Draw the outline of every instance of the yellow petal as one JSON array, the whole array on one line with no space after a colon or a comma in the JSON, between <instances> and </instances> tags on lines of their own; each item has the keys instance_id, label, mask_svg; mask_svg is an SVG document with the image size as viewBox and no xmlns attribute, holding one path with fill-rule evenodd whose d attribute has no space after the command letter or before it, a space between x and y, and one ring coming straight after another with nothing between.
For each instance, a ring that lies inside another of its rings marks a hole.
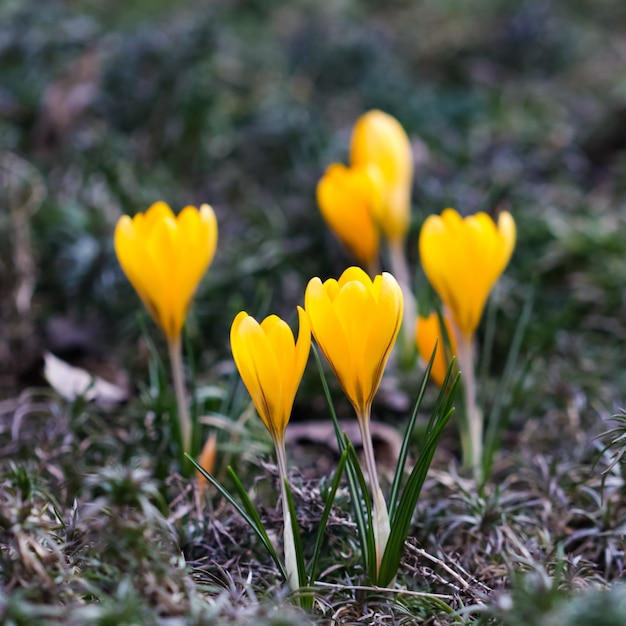
<instances>
[{"instance_id":1,"label":"yellow petal","mask_svg":"<svg viewBox=\"0 0 626 626\"><path fill-rule=\"evenodd\" d=\"M379 214L379 225L387 237L392 241L401 242L407 234L410 220L410 200L413 172L413 158L410 142L403 128L395 118L379 110L372 110L359 118L354 127L351 139L350 156L351 164L364 167L374 163L379 169L385 184L382 202Z\"/></svg>"},{"instance_id":2,"label":"yellow petal","mask_svg":"<svg viewBox=\"0 0 626 626\"><path fill-rule=\"evenodd\" d=\"M366 168L347 168L340 164L331 164L317 186L317 201L322 215L330 228L359 261L367 266L373 262L378 253L378 234L373 215L379 203L378 191Z\"/></svg>"},{"instance_id":3,"label":"yellow petal","mask_svg":"<svg viewBox=\"0 0 626 626\"><path fill-rule=\"evenodd\" d=\"M348 397L355 396L354 386L355 382L351 374L353 368L349 346L342 325L335 312L332 301L328 292L339 293L337 281L330 279L323 284L319 278L315 277L310 280L305 291L305 309L310 321L311 331L317 343L333 370Z\"/></svg>"},{"instance_id":4,"label":"yellow petal","mask_svg":"<svg viewBox=\"0 0 626 626\"><path fill-rule=\"evenodd\" d=\"M273 436L282 431L281 398L282 382L277 361L274 353L265 333L257 321L246 314L239 319L240 313L235 319L231 328L231 348L236 365L243 381L264 424Z\"/></svg>"},{"instance_id":5,"label":"yellow petal","mask_svg":"<svg viewBox=\"0 0 626 626\"><path fill-rule=\"evenodd\" d=\"M416 324L416 344L421 358L427 363L430 359L435 346L437 346L437 352L431 370L431 377L439 387L442 385L446 375L449 362L447 358L444 336L441 329L439 317L435 311L427 317L420 316ZM456 339L448 318L444 318L444 321L452 355L457 355Z\"/></svg>"}]
</instances>

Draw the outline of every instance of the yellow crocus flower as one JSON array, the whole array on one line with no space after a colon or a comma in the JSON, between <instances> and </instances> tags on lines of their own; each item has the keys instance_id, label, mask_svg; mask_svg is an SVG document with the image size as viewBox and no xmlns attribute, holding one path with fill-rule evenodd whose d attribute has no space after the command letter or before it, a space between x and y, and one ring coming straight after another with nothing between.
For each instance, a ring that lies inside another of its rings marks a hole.
<instances>
[{"instance_id":1,"label":"yellow crocus flower","mask_svg":"<svg viewBox=\"0 0 626 626\"><path fill-rule=\"evenodd\" d=\"M400 245L406 236L410 221L410 202L413 173L413 156L410 142L401 124L393 117L379 110L372 110L360 117L355 124L351 137L350 156L351 165L364 167L374 165L379 169L383 181L382 198L376 217L379 226L392 245Z\"/></svg>"},{"instance_id":2,"label":"yellow crocus flower","mask_svg":"<svg viewBox=\"0 0 626 626\"><path fill-rule=\"evenodd\" d=\"M373 398L380 384L385 366L397 337L402 320L403 306L402 291L393 276L386 272L376 276L373 280L359 267L349 267L338 280L330 279L323 283L316 277L309 281L305 294L305 308L311 321L311 329L317 343L324 354L360 419L369 412Z\"/></svg>"},{"instance_id":3,"label":"yellow crocus flower","mask_svg":"<svg viewBox=\"0 0 626 626\"><path fill-rule=\"evenodd\" d=\"M443 383L449 364L446 352L446 343L441 329L439 317L435 311L427 317L420 316L415 327L415 335L417 348L420 355L423 360L428 364L436 345L438 349L430 372L431 377L440 388ZM454 333L450 324L449 319L444 318L446 331L450 344L450 350L452 355L456 355L457 351L456 340Z\"/></svg>"},{"instance_id":4,"label":"yellow crocus flower","mask_svg":"<svg viewBox=\"0 0 626 626\"><path fill-rule=\"evenodd\" d=\"M310 318L312 332L318 345L324 354L356 412L359 424L365 459L372 495L372 521L376 550L376 566L378 572L390 531L390 524L386 503L379 484L370 429L371 404L382 379L384 369L399 332L403 315L403 297L402 290L393 276L387 273L376 275L373 282L363 270L357 267L349 267L338 280L330 279L323 283L316 277L309 281L305 294L305 308Z\"/></svg>"},{"instance_id":5,"label":"yellow crocus flower","mask_svg":"<svg viewBox=\"0 0 626 626\"><path fill-rule=\"evenodd\" d=\"M199 210L191 206L186 206L177 217L165 202L156 202L144 214L138 213L132 219L127 215L120 217L115 230L114 243L117 256L123 270L156 323L161 327L171 342L180 335L190 303L199 282L213 259L217 242L217 221L212 208L205 203Z\"/></svg>"},{"instance_id":6,"label":"yellow crocus flower","mask_svg":"<svg viewBox=\"0 0 626 626\"><path fill-rule=\"evenodd\" d=\"M276 315L267 316L260 324L245 312L240 312L234 319L230 334L231 348L237 368L259 415L272 437L277 455L284 522L284 542L285 564L289 584L294 591L299 585L297 558L292 524L288 506L286 485L287 473L285 442L285 432L291 413L296 392L302 378L310 350L311 332L309 319L304 310L298 306L299 330L297 343L289 326Z\"/></svg>"},{"instance_id":7,"label":"yellow crocus flower","mask_svg":"<svg viewBox=\"0 0 626 626\"><path fill-rule=\"evenodd\" d=\"M230 336L231 348L237 368L259 415L275 442L284 440L284 434L291 412L296 392L302 378L310 350L311 334L309 319L302 308L298 306L299 324L299 335L296 343L290 327L276 315L270 315L260 323L243 311L236 316L232 324Z\"/></svg>"},{"instance_id":8,"label":"yellow crocus flower","mask_svg":"<svg viewBox=\"0 0 626 626\"><path fill-rule=\"evenodd\" d=\"M350 168L338 163L329 166L317 186L317 200L321 213L329 227L340 240L365 267L369 268L375 264L378 253L378 231L374 219L374 214L380 201L380 194L374 178L379 172L370 172L371 168L354 166Z\"/></svg>"},{"instance_id":9,"label":"yellow crocus flower","mask_svg":"<svg viewBox=\"0 0 626 626\"><path fill-rule=\"evenodd\" d=\"M427 218L422 227L419 240L419 248L422 266L428 279L448 309L461 334L467 339L473 335L478 325L487 299L493 287L509 262L515 245L516 229L512 216L506 211L500 214L497 225L490 216L482 212L463 218L454 209L445 209L440 216L432 215Z\"/></svg>"}]
</instances>

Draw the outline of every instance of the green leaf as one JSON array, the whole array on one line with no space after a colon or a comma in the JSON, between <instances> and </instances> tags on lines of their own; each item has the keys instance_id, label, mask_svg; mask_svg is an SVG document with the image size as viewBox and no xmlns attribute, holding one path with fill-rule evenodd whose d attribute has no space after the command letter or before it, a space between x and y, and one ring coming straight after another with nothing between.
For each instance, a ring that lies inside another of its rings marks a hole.
<instances>
[{"instance_id":1,"label":"green leaf","mask_svg":"<svg viewBox=\"0 0 626 626\"><path fill-rule=\"evenodd\" d=\"M454 410L452 406L460 380L460 374L457 374L452 384L448 386L455 363L453 358L450 363L434 409L427 428L424 444L421 449L419 457L406 483L391 525L390 535L382 560L377 583L382 586L388 585L396 575L400 562L404 545L410 526L411 520L425 480L442 433Z\"/></svg>"},{"instance_id":2,"label":"green leaf","mask_svg":"<svg viewBox=\"0 0 626 626\"><path fill-rule=\"evenodd\" d=\"M397 505L399 491L404 474L410 441L418 413L421 405L437 350L437 346L438 342L436 342L435 347L425 370L415 404L404 434L390 493L389 502L389 515L391 521L393 519Z\"/></svg>"},{"instance_id":3,"label":"green leaf","mask_svg":"<svg viewBox=\"0 0 626 626\"><path fill-rule=\"evenodd\" d=\"M359 485L362 498L356 501L355 505L362 512L360 505L361 499L365 505L367 521L365 528L364 543L366 547L366 569L369 580L371 584L377 584L376 543L374 533L372 517L372 505L363 473L361 469L357 453L353 445L344 433L345 443L348 454L348 467L352 467Z\"/></svg>"},{"instance_id":4,"label":"green leaf","mask_svg":"<svg viewBox=\"0 0 626 626\"><path fill-rule=\"evenodd\" d=\"M327 496L325 505L320 520L317 533L315 546L309 567L309 584L314 585L317 574L317 564L325 536L325 531L334 500L346 463L348 454L346 449L342 453L332 481L330 489Z\"/></svg>"},{"instance_id":5,"label":"green leaf","mask_svg":"<svg viewBox=\"0 0 626 626\"><path fill-rule=\"evenodd\" d=\"M229 502L257 535L272 558L284 579L288 579L285 569L273 546L258 514L239 479L236 475L233 469L229 466L228 471L234 482L238 492L244 504L245 510L223 486L194 459L188 454L184 454L189 461L201 475L213 485Z\"/></svg>"},{"instance_id":6,"label":"green leaf","mask_svg":"<svg viewBox=\"0 0 626 626\"><path fill-rule=\"evenodd\" d=\"M364 570L369 571L370 552L368 552L367 535L367 526L361 505L361 495L359 491L356 471L349 456L346 465L346 473L357 531L358 536L361 547L361 551L364 556ZM344 436L341 431L324 372L322 363L315 345L312 345L312 351L317 365L326 399L328 403L339 449L342 454L347 448L345 443ZM367 491L364 496L367 497Z\"/></svg>"},{"instance_id":7,"label":"green leaf","mask_svg":"<svg viewBox=\"0 0 626 626\"><path fill-rule=\"evenodd\" d=\"M484 442L482 469L482 478L483 486L490 474L495 454L499 446L499 436L510 415L514 403L510 402L508 407L504 409L504 404L507 393L515 394L523 385L526 375L529 371L530 359L526 364L515 386L513 384L513 378L517 369L520 350L532 312L534 299L534 288L528 290L522 311L518 321L508 354L504 370L497 389L493 406L490 413Z\"/></svg>"}]
</instances>

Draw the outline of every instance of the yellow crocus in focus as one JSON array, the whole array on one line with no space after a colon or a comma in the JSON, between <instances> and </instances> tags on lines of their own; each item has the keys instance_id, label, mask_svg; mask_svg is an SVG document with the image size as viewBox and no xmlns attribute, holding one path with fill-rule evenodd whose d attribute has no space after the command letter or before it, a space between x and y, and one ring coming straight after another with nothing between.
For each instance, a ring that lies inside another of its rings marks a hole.
<instances>
[{"instance_id":1,"label":"yellow crocus in focus","mask_svg":"<svg viewBox=\"0 0 626 626\"><path fill-rule=\"evenodd\" d=\"M114 242L117 257L124 272L156 323L162 328L169 340L173 340L180 335L188 309L198 284L213 259L217 242L217 221L212 208L207 203L198 208L186 206L177 217L165 202L156 202L144 214L138 213L132 219L127 215L120 218L115 229Z\"/></svg>"},{"instance_id":2,"label":"yellow crocus in focus","mask_svg":"<svg viewBox=\"0 0 626 626\"><path fill-rule=\"evenodd\" d=\"M360 419L369 412L373 398L380 384L385 366L397 337L402 320L403 306L402 291L393 276L386 272L376 276L373 280L359 267L349 267L338 280L330 279L323 283L316 277L309 281L305 294L305 307L310 319L313 336L332 368L346 394L353 405Z\"/></svg>"},{"instance_id":3,"label":"yellow crocus in focus","mask_svg":"<svg viewBox=\"0 0 626 626\"><path fill-rule=\"evenodd\" d=\"M390 273L378 274L373 280L359 267L349 267L338 280L330 279L323 283L316 276L308 283L305 294L305 309L310 318L312 332L319 347L324 354L356 412L361 433L364 455L372 493L372 520L376 551L376 566L378 572L390 531L389 517L386 504L379 484L370 429L370 416L372 401L381 381L386 364L397 337L403 317L403 291Z\"/></svg>"},{"instance_id":4,"label":"yellow crocus in focus","mask_svg":"<svg viewBox=\"0 0 626 626\"><path fill-rule=\"evenodd\" d=\"M509 212L501 212L497 223L487 214L482 212L463 218L453 209L445 209L440 216L432 215L427 218L422 227L419 240L419 249L422 266L428 279L448 309L461 334L468 338L473 335L479 323L487 299L493 287L509 262L515 245L516 235L515 223Z\"/></svg>"},{"instance_id":5,"label":"yellow crocus in focus","mask_svg":"<svg viewBox=\"0 0 626 626\"><path fill-rule=\"evenodd\" d=\"M298 306L299 322L299 335L296 343L290 327L281 319L275 315L268 316L259 324L254 318L242 311L234 318L230 335L231 347L235 363L243 381L250 394L259 415L275 442L284 438L284 434L291 412L296 392L301 380L309 354L311 341L311 332L309 320L303 309Z\"/></svg>"},{"instance_id":6,"label":"yellow crocus in focus","mask_svg":"<svg viewBox=\"0 0 626 626\"><path fill-rule=\"evenodd\" d=\"M283 511L285 564L290 586L295 590L299 585L299 579L294 535L288 504L286 483L287 473L285 442L285 430L290 417L296 392L302 378L310 350L311 334L309 319L302 308L298 306L299 330L297 343L289 326L276 315L267 316L260 324L245 312L240 312L233 321L230 335L231 347L235 363L243 381L251 396L258 413L273 439L277 455Z\"/></svg>"},{"instance_id":7,"label":"yellow crocus in focus","mask_svg":"<svg viewBox=\"0 0 626 626\"><path fill-rule=\"evenodd\" d=\"M446 352L446 345L445 338L442 332L438 313L434 312L427 317L420 316L415 327L415 333L416 343L419 354L424 361L428 364L436 345L437 350L430 373L431 377L440 388L443 383L449 364ZM450 351L452 355L456 355L457 351L456 340L453 330L448 319L444 318L446 332L450 345Z\"/></svg>"},{"instance_id":8,"label":"yellow crocus in focus","mask_svg":"<svg viewBox=\"0 0 626 626\"><path fill-rule=\"evenodd\" d=\"M410 142L402 126L394 117L379 110L372 110L363 115L357 120L352 133L350 151L350 161L352 166L365 167L375 165L379 170L383 180L382 199L375 217L381 229L392 245L401 245L408 231L410 220L410 202L413 173L413 156Z\"/></svg>"},{"instance_id":9,"label":"yellow crocus in focus","mask_svg":"<svg viewBox=\"0 0 626 626\"><path fill-rule=\"evenodd\" d=\"M380 201L380 193L375 178L379 173L371 168L354 166L349 168L338 163L329 166L317 186L317 200L321 213L329 227L358 260L368 269L375 266L378 253L378 230L374 220L374 215Z\"/></svg>"}]
</instances>

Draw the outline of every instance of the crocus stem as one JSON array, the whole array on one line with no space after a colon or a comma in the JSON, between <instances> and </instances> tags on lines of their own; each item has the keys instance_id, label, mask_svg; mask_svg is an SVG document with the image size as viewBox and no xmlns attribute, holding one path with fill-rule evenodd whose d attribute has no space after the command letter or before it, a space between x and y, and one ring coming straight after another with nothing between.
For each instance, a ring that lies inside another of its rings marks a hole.
<instances>
[{"instance_id":1,"label":"crocus stem","mask_svg":"<svg viewBox=\"0 0 626 626\"><path fill-rule=\"evenodd\" d=\"M480 478L480 471L482 459L483 418L476 402L476 387L474 365L474 358L473 337L459 333L457 340L457 353L463 384L465 399L465 410L466 416L465 423L462 428L465 432L461 432L461 438L463 450L463 462L466 467L471 467L477 480Z\"/></svg>"},{"instance_id":2,"label":"crocus stem","mask_svg":"<svg viewBox=\"0 0 626 626\"><path fill-rule=\"evenodd\" d=\"M390 532L390 525L388 512L385 500L380 487L376 467L373 446L370 429L370 409L368 406L359 417L359 423L367 471L369 476L370 486L372 494L373 516L373 526L376 548L376 556L377 572L379 571L381 562Z\"/></svg>"},{"instance_id":3,"label":"crocus stem","mask_svg":"<svg viewBox=\"0 0 626 626\"><path fill-rule=\"evenodd\" d=\"M183 452L191 452L191 440L192 430L190 417L188 411L184 380L182 357L182 346L180 334L177 337L168 339L169 356L171 365L178 412L178 419L183 449Z\"/></svg>"},{"instance_id":4,"label":"crocus stem","mask_svg":"<svg viewBox=\"0 0 626 626\"><path fill-rule=\"evenodd\" d=\"M274 440L277 457L281 491L281 495L284 525L284 541L285 567L288 577L288 583L292 590L297 590L299 587L299 579L294 536L290 512L288 504L286 483L287 479L286 456L284 438Z\"/></svg>"},{"instance_id":5,"label":"crocus stem","mask_svg":"<svg viewBox=\"0 0 626 626\"><path fill-rule=\"evenodd\" d=\"M400 240L389 242L389 256L391 267L391 272L396 279L403 293L404 305L403 321L402 325L403 341L401 342L402 352L402 361L406 363L413 363L415 352L415 322L417 313L417 303L411 285L410 271L406 259L404 251L404 242Z\"/></svg>"}]
</instances>

